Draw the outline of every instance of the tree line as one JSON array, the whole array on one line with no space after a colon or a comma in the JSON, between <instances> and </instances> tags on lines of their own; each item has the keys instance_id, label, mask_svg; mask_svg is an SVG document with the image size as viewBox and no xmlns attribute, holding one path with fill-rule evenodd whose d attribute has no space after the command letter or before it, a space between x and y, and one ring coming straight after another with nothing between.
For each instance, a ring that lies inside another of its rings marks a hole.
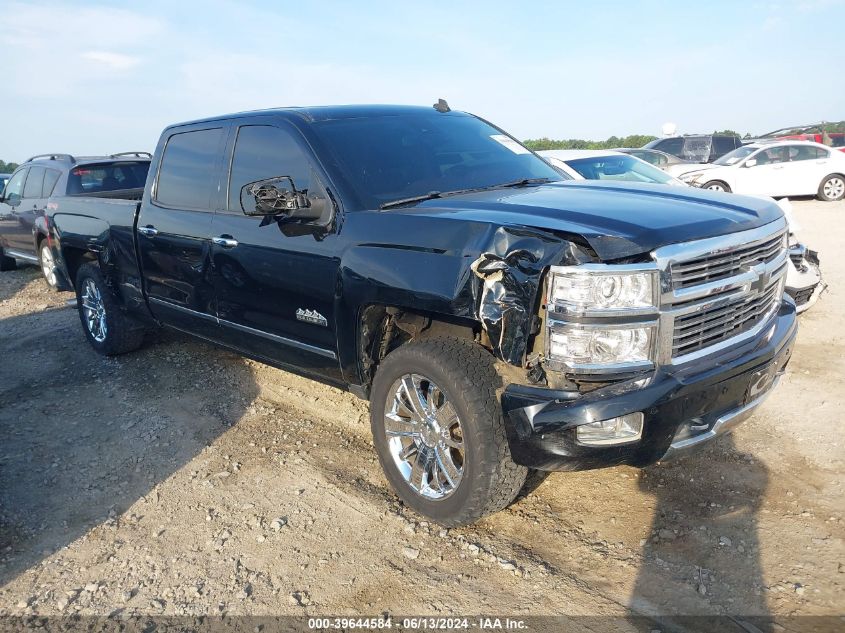
<instances>
[{"instance_id":1,"label":"tree line","mask_svg":"<svg viewBox=\"0 0 845 633\"><path fill-rule=\"evenodd\" d=\"M13 162L7 163L4 161L0 160L0 173L12 173L18 166L18 164Z\"/></svg>"}]
</instances>

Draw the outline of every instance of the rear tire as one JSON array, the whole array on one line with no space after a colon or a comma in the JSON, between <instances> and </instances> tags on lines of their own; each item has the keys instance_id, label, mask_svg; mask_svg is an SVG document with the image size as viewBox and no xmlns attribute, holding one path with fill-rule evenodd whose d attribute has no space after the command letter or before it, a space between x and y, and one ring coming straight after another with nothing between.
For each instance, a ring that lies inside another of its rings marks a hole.
<instances>
[{"instance_id":1,"label":"rear tire","mask_svg":"<svg viewBox=\"0 0 845 633\"><path fill-rule=\"evenodd\" d=\"M833 174L826 177L821 183L816 196L821 200L826 201L838 201L845 198L845 176L838 174Z\"/></svg>"},{"instance_id":2,"label":"rear tire","mask_svg":"<svg viewBox=\"0 0 845 633\"><path fill-rule=\"evenodd\" d=\"M39 247L39 264L49 290L54 292L58 290L58 277L55 268L55 260L51 249L46 239L43 239Z\"/></svg>"},{"instance_id":3,"label":"rear tire","mask_svg":"<svg viewBox=\"0 0 845 633\"><path fill-rule=\"evenodd\" d=\"M0 249L0 270L1 272L16 270L17 266L17 263L15 259L11 257L5 256L2 249Z\"/></svg>"},{"instance_id":4,"label":"rear tire","mask_svg":"<svg viewBox=\"0 0 845 633\"><path fill-rule=\"evenodd\" d=\"M413 510L446 527L465 525L506 507L515 499L526 479L527 469L514 463L511 458L496 387L502 382L493 365L493 358L474 342L451 338L434 338L425 341L408 343L390 353L378 367L371 394L370 415L374 442L382 468L393 489ZM426 414L414 416L412 393L420 394L415 407Z\"/></svg>"},{"instance_id":5,"label":"rear tire","mask_svg":"<svg viewBox=\"0 0 845 633\"><path fill-rule=\"evenodd\" d=\"M76 279L77 308L86 337L91 345L98 353L108 356L123 354L135 350L143 343L145 328L123 311L99 267L91 264L84 264L79 269Z\"/></svg>"},{"instance_id":6,"label":"rear tire","mask_svg":"<svg viewBox=\"0 0 845 633\"><path fill-rule=\"evenodd\" d=\"M713 180L705 183L701 188L704 189L714 191L726 192L730 193L731 189L729 185L723 181Z\"/></svg>"}]
</instances>

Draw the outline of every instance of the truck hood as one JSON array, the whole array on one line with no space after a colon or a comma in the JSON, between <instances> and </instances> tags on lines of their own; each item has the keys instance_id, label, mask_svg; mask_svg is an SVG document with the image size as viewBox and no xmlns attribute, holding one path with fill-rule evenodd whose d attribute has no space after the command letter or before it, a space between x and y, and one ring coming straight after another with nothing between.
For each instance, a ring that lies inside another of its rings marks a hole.
<instances>
[{"instance_id":1,"label":"truck hood","mask_svg":"<svg viewBox=\"0 0 845 633\"><path fill-rule=\"evenodd\" d=\"M640 184L587 181L566 181L522 188L487 191L425 201L415 206L391 211L417 215L452 216L462 221L486 222L500 225L532 227L583 237L603 261L607 261L646 253L665 245L723 235L755 228L777 220L784 214L774 201L697 189Z\"/></svg>"}]
</instances>

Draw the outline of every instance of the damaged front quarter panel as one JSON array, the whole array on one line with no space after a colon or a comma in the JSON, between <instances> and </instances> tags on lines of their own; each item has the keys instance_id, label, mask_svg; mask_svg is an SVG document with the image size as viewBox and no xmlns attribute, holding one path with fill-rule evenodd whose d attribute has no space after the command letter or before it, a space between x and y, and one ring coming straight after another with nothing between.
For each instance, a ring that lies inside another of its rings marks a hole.
<instances>
[{"instance_id":1,"label":"damaged front quarter panel","mask_svg":"<svg viewBox=\"0 0 845 633\"><path fill-rule=\"evenodd\" d=\"M543 271L552 265L566 264L571 265L596 260L586 249L573 241L551 232L506 226L497 228L489 251L483 253L471 264L471 269L481 281L477 299L478 317L496 355L504 361L520 367L524 366L531 338L539 330L538 293L541 287Z\"/></svg>"}]
</instances>

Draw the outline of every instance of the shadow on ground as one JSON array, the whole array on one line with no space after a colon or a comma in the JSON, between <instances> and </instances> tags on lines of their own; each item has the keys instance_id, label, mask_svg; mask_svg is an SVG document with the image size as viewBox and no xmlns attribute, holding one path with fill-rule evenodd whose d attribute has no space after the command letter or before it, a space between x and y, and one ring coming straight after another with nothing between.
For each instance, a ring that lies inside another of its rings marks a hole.
<instances>
[{"instance_id":1,"label":"shadow on ground","mask_svg":"<svg viewBox=\"0 0 845 633\"><path fill-rule=\"evenodd\" d=\"M248 365L231 362L229 353L208 354L208 347L168 333L149 336L146 346L137 352L116 358L105 358L95 353L85 340L74 308L55 308L0 320L0 381L0 535L0 587L8 583L28 568L89 532L96 525L116 519L141 498L156 494L155 487L192 459L239 418L258 392ZM2 300L15 294L4 285ZM206 364L201 371L196 371L196 364Z\"/></svg>"}]
</instances>

